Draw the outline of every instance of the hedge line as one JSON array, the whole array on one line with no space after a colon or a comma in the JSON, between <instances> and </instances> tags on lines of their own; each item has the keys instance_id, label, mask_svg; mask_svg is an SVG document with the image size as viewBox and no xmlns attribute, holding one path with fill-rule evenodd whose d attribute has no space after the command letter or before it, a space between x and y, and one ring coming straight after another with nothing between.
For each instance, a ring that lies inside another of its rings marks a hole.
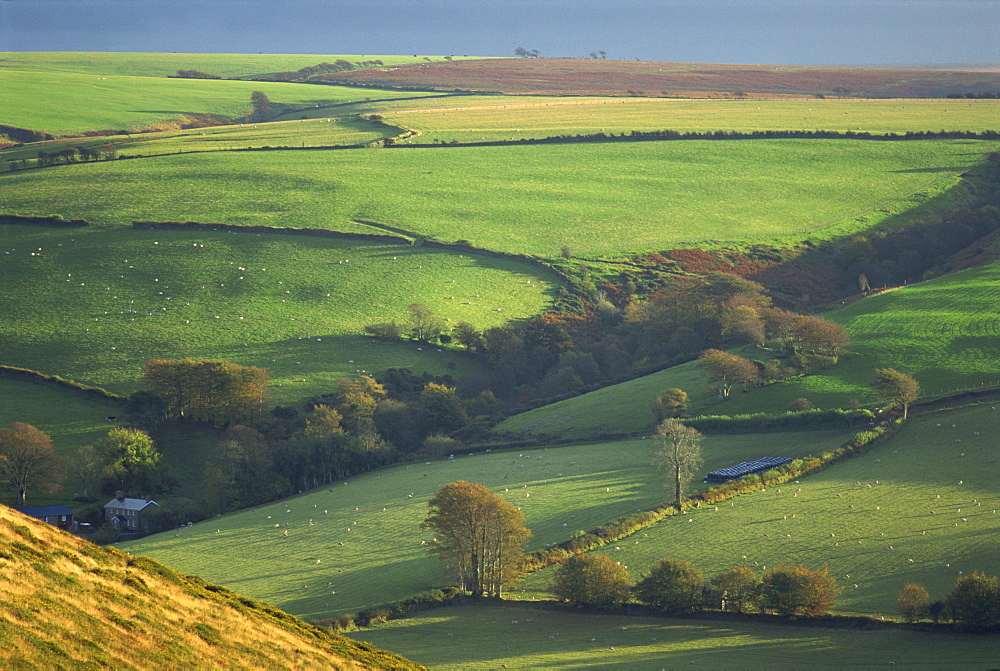
<instances>
[{"instance_id":1,"label":"hedge line","mask_svg":"<svg viewBox=\"0 0 1000 671\"><path fill-rule=\"evenodd\" d=\"M121 404L126 402L127 398L107 391L101 388L86 386L71 380L67 380L58 376L50 376L34 370L4 365L0 365L0 378L34 382L42 382L66 389L83 393L88 396Z\"/></svg>"},{"instance_id":2,"label":"hedge line","mask_svg":"<svg viewBox=\"0 0 1000 671\"><path fill-rule=\"evenodd\" d=\"M680 420L684 424L704 433L716 434L730 433L765 432L785 429L790 430L808 428L814 429L840 427L845 425L852 427L861 423L870 424L874 422L874 415L870 410L864 409L847 410L841 409L815 409L809 411L781 413L777 414L757 413L732 416L702 416Z\"/></svg>"},{"instance_id":3,"label":"hedge line","mask_svg":"<svg viewBox=\"0 0 1000 671\"><path fill-rule=\"evenodd\" d=\"M61 215L39 216L30 216L7 214L2 214L0 217L0 224L23 225L46 225L60 227L83 227L91 225L89 221L82 219L64 219Z\"/></svg>"},{"instance_id":4,"label":"hedge line","mask_svg":"<svg viewBox=\"0 0 1000 671\"><path fill-rule=\"evenodd\" d=\"M412 245L413 241L402 236L383 234L348 232L325 229L282 227L259 225L218 224L189 221L185 222L165 221L132 221L132 227L137 229L160 230L196 229L201 230L219 230L249 232L261 232L346 239L383 242L398 244Z\"/></svg>"},{"instance_id":5,"label":"hedge line","mask_svg":"<svg viewBox=\"0 0 1000 671\"><path fill-rule=\"evenodd\" d=\"M868 451L875 443L895 434L902 425L902 420L888 420L858 433L852 439L841 446L818 457L796 460L782 467L718 485L685 501L688 507L699 507L703 504L716 504L742 494L752 492L764 487L776 485L820 470ZM654 509L629 515L570 540L533 553L528 558L529 573L564 561L573 555L591 550L620 539L666 518L684 512L673 504L662 504Z\"/></svg>"}]
</instances>

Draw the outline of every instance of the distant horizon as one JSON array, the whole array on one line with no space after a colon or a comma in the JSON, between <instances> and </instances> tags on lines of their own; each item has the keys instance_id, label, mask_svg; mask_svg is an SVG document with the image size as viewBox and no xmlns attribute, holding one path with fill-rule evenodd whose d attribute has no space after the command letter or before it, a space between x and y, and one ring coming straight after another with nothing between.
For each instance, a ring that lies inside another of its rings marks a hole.
<instances>
[{"instance_id":1,"label":"distant horizon","mask_svg":"<svg viewBox=\"0 0 1000 671\"><path fill-rule=\"evenodd\" d=\"M995 0L671 0L441 0L336 0L170 0L0 0L0 51L120 52L133 53L400 54L514 56L515 48L537 49L542 56L580 58L601 50L612 60L701 63L862 66L876 64L1000 64L1000 3Z\"/></svg>"}]
</instances>

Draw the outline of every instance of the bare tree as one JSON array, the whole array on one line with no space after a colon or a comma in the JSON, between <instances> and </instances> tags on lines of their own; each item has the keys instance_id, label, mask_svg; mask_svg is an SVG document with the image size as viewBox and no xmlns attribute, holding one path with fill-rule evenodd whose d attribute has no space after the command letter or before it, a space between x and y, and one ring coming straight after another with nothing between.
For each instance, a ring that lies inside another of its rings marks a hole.
<instances>
[{"instance_id":1,"label":"bare tree","mask_svg":"<svg viewBox=\"0 0 1000 671\"><path fill-rule=\"evenodd\" d=\"M658 425L654 435L661 447L654 458L654 465L666 475L674 488L677 507L683 509L683 487L692 477L695 471L703 462L701 455L701 442L703 435L695 429L687 426L676 420L668 419Z\"/></svg>"}]
</instances>

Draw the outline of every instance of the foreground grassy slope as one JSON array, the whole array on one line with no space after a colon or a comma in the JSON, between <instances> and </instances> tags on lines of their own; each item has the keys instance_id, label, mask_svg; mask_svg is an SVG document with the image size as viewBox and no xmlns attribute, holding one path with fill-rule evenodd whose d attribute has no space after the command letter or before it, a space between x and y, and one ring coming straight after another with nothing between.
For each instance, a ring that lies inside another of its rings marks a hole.
<instances>
[{"instance_id":1,"label":"foreground grassy slope","mask_svg":"<svg viewBox=\"0 0 1000 671\"><path fill-rule=\"evenodd\" d=\"M23 214L61 214L105 223L166 219L372 231L365 220L447 240L465 239L492 249L554 256L567 243L576 255L607 254L708 241L816 237L828 226L937 184L954 180L1000 143L974 141L934 141L882 142L845 140L698 141L591 145L203 154L72 166L1 174L2 211Z\"/></svg>"},{"instance_id":2,"label":"foreground grassy slope","mask_svg":"<svg viewBox=\"0 0 1000 671\"><path fill-rule=\"evenodd\" d=\"M403 245L375 244L327 238L218 231L151 231L115 228L52 229L35 226L3 226L4 248L0 254L0 276L6 288L0 300L0 335L5 343L2 363L56 374L125 394L137 389L141 366L150 358L223 358L271 370L274 401L295 401L333 388L336 377L400 366L439 374L469 371L472 362L459 353L400 343L378 343L359 334L371 321L408 320L407 305L419 300L452 324L464 320L484 328L541 311L552 298L551 274L509 260Z\"/></svg>"},{"instance_id":3,"label":"foreground grassy slope","mask_svg":"<svg viewBox=\"0 0 1000 671\"><path fill-rule=\"evenodd\" d=\"M128 668L246 668L301 669L423 668L405 659L313 627L266 605L194 579L187 579L151 561L100 548L0 505L0 663L6 669Z\"/></svg>"},{"instance_id":4,"label":"foreground grassy slope","mask_svg":"<svg viewBox=\"0 0 1000 671\"><path fill-rule=\"evenodd\" d=\"M541 610L519 607L468 606L438 610L348 634L353 638L399 651L436 669L550 668L629 669L652 670L690 668L733 669L763 668L786 669L865 669L890 666L931 669L989 669L995 664L997 640L995 636L955 635L930 635L918 632L892 630L874 631L840 630L729 622L693 621L645 617L626 617Z\"/></svg>"},{"instance_id":5,"label":"foreground grassy slope","mask_svg":"<svg viewBox=\"0 0 1000 671\"><path fill-rule=\"evenodd\" d=\"M995 540L1000 524L1000 462L996 461L995 436L1000 427L1000 411L991 403L956 410L931 412L914 417L897 436L865 455L795 483L767 489L717 506L704 506L683 517L669 518L602 551L628 566L633 576L639 576L662 557L686 559L711 575L743 564L760 571L783 564L802 564L816 569L828 564L843 590L834 608L835 612L895 615L895 597L904 584L914 582L925 585L933 600L945 598L958 575L978 570L996 576L1000 570ZM526 595L544 596L551 569L532 575L522 583Z\"/></svg>"},{"instance_id":6,"label":"foreground grassy slope","mask_svg":"<svg viewBox=\"0 0 1000 671\"><path fill-rule=\"evenodd\" d=\"M222 517L121 545L130 552L146 554L179 570L194 573L274 604L289 612L313 620L404 598L422 590L444 586L446 578L441 563L428 555L423 542L432 537L418 526L427 513L427 501L446 483L462 479L484 483L522 509L533 532L530 549L569 539L576 532L589 530L618 517L660 504L666 493L650 464L655 447L651 440L634 440L527 451L492 452L421 464L404 465L356 477L284 502ZM706 471L740 461L778 453L800 457L839 445L848 437L843 430L710 438L705 443ZM251 547L255 562L243 560Z\"/></svg>"}]
</instances>

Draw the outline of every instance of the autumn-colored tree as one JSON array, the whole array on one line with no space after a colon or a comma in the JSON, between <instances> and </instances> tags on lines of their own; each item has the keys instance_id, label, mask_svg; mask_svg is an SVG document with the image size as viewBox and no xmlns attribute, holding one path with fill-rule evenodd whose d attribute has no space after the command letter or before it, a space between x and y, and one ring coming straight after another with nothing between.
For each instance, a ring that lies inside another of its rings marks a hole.
<instances>
[{"instance_id":1,"label":"autumn-colored tree","mask_svg":"<svg viewBox=\"0 0 1000 671\"><path fill-rule=\"evenodd\" d=\"M653 566L648 574L635 585L634 591L639 601L669 614L682 614L698 610L703 604L704 581L702 571L689 562L676 559L663 559Z\"/></svg>"},{"instance_id":2,"label":"autumn-colored tree","mask_svg":"<svg viewBox=\"0 0 1000 671\"><path fill-rule=\"evenodd\" d=\"M168 416L185 417L223 423L251 421L259 416L264 404L269 375L265 369L222 361L184 359L179 361L156 359L148 362L143 369L143 385L164 402Z\"/></svg>"},{"instance_id":3,"label":"autumn-colored tree","mask_svg":"<svg viewBox=\"0 0 1000 671\"><path fill-rule=\"evenodd\" d=\"M675 418L686 412L688 405L688 394L679 388L672 388L666 390L655 399L653 403L653 411L657 424L667 419Z\"/></svg>"},{"instance_id":4,"label":"autumn-colored tree","mask_svg":"<svg viewBox=\"0 0 1000 671\"><path fill-rule=\"evenodd\" d=\"M699 358L697 365L710 378L718 383L718 393L721 399L728 398L734 385L738 383L745 384L759 379L759 373L755 364L748 359L716 349L708 349Z\"/></svg>"},{"instance_id":5,"label":"autumn-colored tree","mask_svg":"<svg viewBox=\"0 0 1000 671\"><path fill-rule=\"evenodd\" d=\"M582 606L604 608L614 608L622 605L629 600L630 584L627 568L606 555L588 554L577 554L563 562L556 571L554 579L548 590L558 598Z\"/></svg>"},{"instance_id":6,"label":"autumn-colored tree","mask_svg":"<svg viewBox=\"0 0 1000 671\"><path fill-rule=\"evenodd\" d=\"M336 410L341 414L344 427L353 433L357 434L370 433L374 431L374 413L379 402L388 395L385 388L373 378L369 376L362 375L357 378L338 378L338 385L339 389L336 395Z\"/></svg>"},{"instance_id":7,"label":"autumn-colored tree","mask_svg":"<svg viewBox=\"0 0 1000 671\"><path fill-rule=\"evenodd\" d=\"M765 340L766 329L764 321L759 312L760 308L754 298L740 294L728 299L721 308L720 317L721 334L741 336L748 342L757 345L762 345Z\"/></svg>"},{"instance_id":8,"label":"autumn-colored tree","mask_svg":"<svg viewBox=\"0 0 1000 671\"><path fill-rule=\"evenodd\" d=\"M930 601L928 592L922 585L916 584L907 584L902 589L897 596L896 606L899 611L907 622L912 623L918 621L921 617L927 613Z\"/></svg>"},{"instance_id":9,"label":"autumn-colored tree","mask_svg":"<svg viewBox=\"0 0 1000 671\"><path fill-rule=\"evenodd\" d=\"M655 437L660 447L654 458L654 465L663 472L674 489L675 501L678 508L683 509L683 487L692 477L695 471L703 462L701 455L701 446L702 434L695 429L687 426L676 420L665 420L656 427Z\"/></svg>"},{"instance_id":10,"label":"autumn-colored tree","mask_svg":"<svg viewBox=\"0 0 1000 671\"><path fill-rule=\"evenodd\" d=\"M841 589L837 587L835 578L830 575L828 567L817 572L801 566L795 567L783 566L767 573L762 577L759 595L759 604L762 610L773 612L782 616L819 617L825 614L833 605Z\"/></svg>"},{"instance_id":11,"label":"autumn-colored tree","mask_svg":"<svg viewBox=\"0 0 1000 671\"><path fill-rule=\"evenodd\" d=\"M436 532L431 551L448 564L458 583L475 596L501 596L502 586L522 575L524 562L524 545L532 533L525 527L525 519L522 512L482 485L463 481L446 484L429 502L429 514L420 527Z\"/></svg>"},{"instance_id":12,"label":"autumn-colored tree","mask_svg":"<svg viewBox=\"0 0 1000 671\"><path fill-rule=\"evenodd\" d=\"M920 386L913 377L891 368L876 369L874 387L879 394L889 403L903 407L903 419L907 418L909 406L916 401L920 393Z\"/></svg>"},{"instance_id":13,"label":"autumn-colored tree","mask_svg":"<svg viewBox=\"0 0 1000 671\"><path fill-rule=\"evenodd\" d=\"M55 453L49 436L32 425L15 421L10 427L0 429L0 477L17 490L17 506L24 506L28 489L34 487L51 492L59 488L59 484L64 478L62 459Z\"/></svg>"},{"instance_id":14,"label":"autumn-colored tree","mask_svg":"<svg viewBox=\"0 0 1000 671\"><path fill-rule=\"evenodd\" d=\"M814 316L802 315L795 319L793 329L793 342L797 351L831 357L839 356L843 352L850 340L849 334L843 326L830 320Z\"/></svg>"},{"instance_id":15,"label":"autumn-colored tree","mask_svg":"<svg viewBox=\"0 0 1000 671\"><path fill-rule=\"evenodd\" d=\"M960 576L947 599L947 605L954 620L964 628L971 631L985 631L1000 628L1000 578L976 571L971 574Z\"/></svg>"},{"instance_id":16,"label":"autumn-colored tree","mask_svg":"<svg viewBox=\"0 0 1000 671\"><path fill-rule=\"evenodd\" d=\"M760 576L750 568L741 566L713 576L711 583L715 588L722 591L724 608L739 613L743 613L747 607L756 600L761 581Z\"/></svg>"},{"instance_id":17,"label":"autumn-colored tree","mask_svg":"<svg viewBox=\"0 0 1000 671\"><path fill-rule=\"evenodd\" d=\"M342 415L336 410L325 405L315 405L312 416L305 419L305 428L302 430L304 435L315 438L325 437L337 433L343 432L343 428L341 427Z\"/></svg>"},{"instance_id":18,"label":"autumn-colored tree","mask_svg":"<svg viewBox=\"0 0 1000 671\"><path fill-rule=\"evenodd\" d=\"M141 430L122 427L116 427L108 432L107 436L99 441L96 446L103 456L106 464L104 475L112 489L119 489L140 494L151 494L159 479L159 467L161 456L149 434Z\"/></svg>"}]
</instances>

